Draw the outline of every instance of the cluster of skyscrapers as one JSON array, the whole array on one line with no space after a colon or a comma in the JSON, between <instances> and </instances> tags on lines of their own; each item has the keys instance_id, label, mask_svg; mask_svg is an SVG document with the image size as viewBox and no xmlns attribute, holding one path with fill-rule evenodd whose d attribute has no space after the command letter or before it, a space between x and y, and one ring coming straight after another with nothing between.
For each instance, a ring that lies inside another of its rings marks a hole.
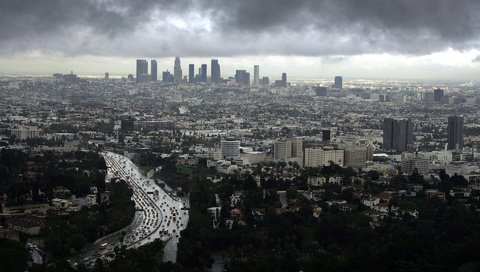
<instances>
[{"instance_id":1,"label":"cluster of skyscrapers","mask_svg":"<svg viewBox=\"0 0 480 272\"><path fill-rule=\"evenodd\" d=\"M383 150L402 151L412 151L415 149L414 144L414 137L413 133L414 129L414 125L412 119L401 119L385 118L383 124ZM463 150L463 144L464 116L452 116L448 117L447 140L447 150Z\"/></svg>"},{"instance_id":2,"label":"cluster of skyscrapers","mask_svg":"<svg viewBox=\"0 0 480 272\"><path fill-rule=\"evenodd\" d=\"M162 82L169 83L174 83L178 84L183 83L207 83L216 84L225 83L232 81L240 85L268 86L270 85L270 81L268 77L260 78L260 70L259 65L254 65L253 83L251 80L250 73L245 70L236 70L235 76L227 79L222 78L220 65L218 59L212 59L211 64L210 77L207 77L207 72L208 68L207 64L201 64L200 68L196 72L195 68L195 64L189 64L188 76L183 76L180 58L176 56L174 63L174 70L172 75L169 70L162 72ZM144 83L158 80L157 60L151 60L151 74L148 73L148 61L143 59L138 59L136 67L136 83ZM277 80L273 83L275 87L287 87L287 74L283 72L281 80ZM133 76L129 76L129 79L133 79Z\"/></svg>"},{"instance_id":3,"label":"cluster of skyscrapers","mask_svg":"<svg viewBox=\"0 0 480 272\"><path fill-rule=\"evenodd\" d=\"M154 78L152 76L148 74L148 62L145 60L137 60L136 65L136 82L139 83L145 83L150 81ZM152 67L152 71L157 69L156 65L156 61L152 60ZM153 68L154 64L155 66L155 68Z\"/></svg>"}]
</instances>

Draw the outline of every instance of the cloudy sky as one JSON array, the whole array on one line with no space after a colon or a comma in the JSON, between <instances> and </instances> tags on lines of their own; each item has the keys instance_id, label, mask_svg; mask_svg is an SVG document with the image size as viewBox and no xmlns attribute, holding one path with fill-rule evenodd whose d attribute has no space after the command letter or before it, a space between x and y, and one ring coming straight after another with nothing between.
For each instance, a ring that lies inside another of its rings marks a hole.
<instances>
[{"instance_id":1,"label":"cloudy sky","mask_svg":"<svg viewBox=\"0 0 480 272\"><path fill-rule=\"evenodd\" d=\"M226 77L233 74L235 69L252 70L255 63L260 65L262 75L277 76L283 71L296 78L326 78L337 74L353 78L480 80L480 0L474 0L134 0L0 0L0 74L48 74L73 70L79 74L100 74L107 71L113 74L123 75L134 72L136 58L159 59L159 71L173 68L173 56L180 56L185 71L188 63L209 63L210 58L218 58L222 67L222 76Z\"/></svg>"}]
</instances>

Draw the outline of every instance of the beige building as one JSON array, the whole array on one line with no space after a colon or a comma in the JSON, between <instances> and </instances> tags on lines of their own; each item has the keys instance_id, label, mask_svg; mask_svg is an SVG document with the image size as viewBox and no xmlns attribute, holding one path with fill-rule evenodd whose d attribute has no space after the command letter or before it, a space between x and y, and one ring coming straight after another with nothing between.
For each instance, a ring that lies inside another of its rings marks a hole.
<instances>
[{"instance_id":1,"label":"beige building","mask_svg":"<svg viewBox=\"0 0 480 272\"><path fill-rule=\"evenodd\" d=\"M274 161L297 162L301 166L303 166L303 141L300 139L283 139L285 140L280 140L274 143Z\"/></svg>"},{"instance_id":2,"label":"beige building","mask_svg":"<svg viewBox=\"0 0 480 272\"><path fill-rule=\"evenodd\" d=\"M365 167L367 163L367 161L372 161L373 159L373 153L372 148L370 148L366 146L346 146L345 149L345 155L344 162L345 166L349 166L358 168Z\"/></svg>"},{"instance_id":3,"label":"beige building","mask_svg":"<svg viewBox=\"0 0 480 272\"><path fill-rule=\"evenodd\" d=\"M341 149L335 149L331 147L325 147L321 148L309 148L305 149L305 167L309 167L328 166L332 162L341 166L344 166L344 156L345 152Z\"/></svg>"},{"instance_id":4,"label":"beige building","mask_svg":"<svg viewBox=\"0 0 480 272\"><path fill-rule=\"evenodd\" d=\"M292 142L290 141L285 140L281 140L274 143L274 159L277 160L285 160L286 158L290 158L292 153Z\"/></svg>"},{"instance_id":5,"label":"beige building","mask_svg":"<svg viewBox=\"0 0 480 272\"><path fill-rule=\"evenodd\" d=\"M43 137L44 135L44 131L36 127L30 126L26 126L22 127L11 129L11 133L16 139L21 140L25 140L29 138L34 138Z\"/></svg>"}]
</instances>

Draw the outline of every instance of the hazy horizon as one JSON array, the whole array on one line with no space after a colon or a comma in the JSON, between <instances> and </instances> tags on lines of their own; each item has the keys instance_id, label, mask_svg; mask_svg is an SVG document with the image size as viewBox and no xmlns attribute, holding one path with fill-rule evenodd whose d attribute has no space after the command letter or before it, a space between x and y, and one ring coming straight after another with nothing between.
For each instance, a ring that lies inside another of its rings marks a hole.
<instances>
[{"instance_id":1,"label":"hazy horizon","mask_svg":"<svg viewBox=\"0 0 480 272\"><path fill-rule=\"evenodd\" d=\"M459 1L449 0L427 0L423 1L403 0L381 1L371 0L356 2L345 0L254 1L214 0L195 0L175 1L153 0L144 1L100 0L69 1L61 0L29 1L5 0L0 3L0 74L48 74L73 71L79 74L101 74L105 72L124 75L135 73L135 59L159 59L159 72L173 69L173 56L181 56L183 70L187 71L189 63L210 65L210 58L219 58L223 77L233 76L235 69L253 70L253 65L260 64L261 74L271 76L286 72L291 77L330 77L334 75L359 78L432 80L480 80L480 16L480 2L473 0Z\"/></svg>"}]
</instances>

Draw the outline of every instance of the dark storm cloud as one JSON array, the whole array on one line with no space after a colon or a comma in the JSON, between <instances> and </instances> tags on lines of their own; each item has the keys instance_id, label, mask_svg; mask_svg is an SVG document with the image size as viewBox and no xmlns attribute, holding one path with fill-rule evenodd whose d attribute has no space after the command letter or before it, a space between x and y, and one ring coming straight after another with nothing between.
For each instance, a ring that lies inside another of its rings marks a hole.
<instances>
[{"instance_id":1,"label":"dark storm cloud","mask_svg":"<svg viewBox=\"0 0 480 272\"><path fill-rule=\"evenodd\" d=\"M140 25L145 20L149 20L149 16L152 10L159 8L172 8L180 5L177 1L174 6L171 1L138 1L116 0L86 0L82 1L68 0L43 0L39 1L31 0L4 0L0 2L0 33L2 33L1 40L11 40L33 36L52 35L74 35L75 32L86 28L91 30L97 34L110 35L118 34L123 31L130 31Z\"/></svg>"},{"instance_id":2,"label":"dark storm cloud","mask_svg":"<svg viewBox=\"0 0 480 272\"><path fill-rule=\"evenodd\" d=\"M359 40L363 39L372 47L371 51L392 51L406 53L422 53L450 46L457 48L465 48L473 46L472 41L478 47L478 41L473 41L480 33L480 0L364 0L360 1L344 0L302 0L298 1L280 0L252 0L234 1L216 0L214 4L222 7L217 19L221 21L220 27L225 30L231 29L246 33L276 31L301 32L306 29L317 31L327 36L331 35L339 38L352 36Z\"/></svg>"},{"instance_id":3,"label":"dark storm cloud","mask_svg":"<svg viewBox=\"0 0 480 272\"><path fill-rule=\"evenodd\" d=\"M33 50L45 53L58 53L67 55L148 56L170 55L177 54L187 56L227 56L265 54L288 55L316 55L320 56L374 53L426 54L450 47L461 50L479 48L480 20L480 1L476 0L238 0L146 0L142 1L126 0L1 0L0 5L0 53L7 55ZM171 24L171 15L190 20L207 19L212 26L208 29L186 29Z\"/></svg>"}]
</instances>

